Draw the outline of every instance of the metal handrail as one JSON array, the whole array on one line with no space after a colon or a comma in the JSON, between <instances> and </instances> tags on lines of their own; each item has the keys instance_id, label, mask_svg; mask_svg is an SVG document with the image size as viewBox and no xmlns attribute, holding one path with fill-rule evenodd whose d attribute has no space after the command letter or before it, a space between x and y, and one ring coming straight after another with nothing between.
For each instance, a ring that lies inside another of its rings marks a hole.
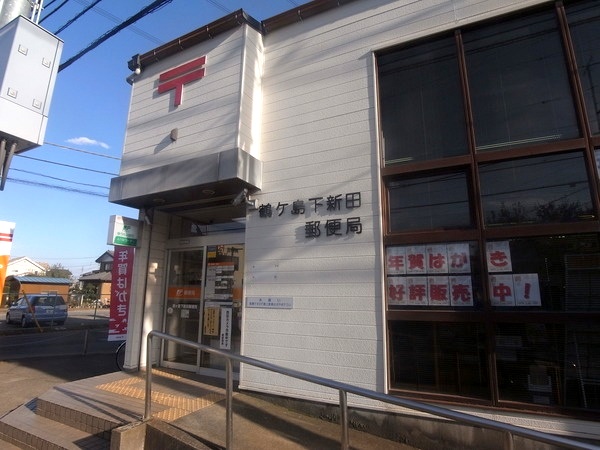
<instances>
[{"instance_id":1,"label":"metal handrail","mask_svg":"<svg viewBox=\"0 0 600 450\"><path fill-rule=\"evenodd\" d=\"M339 396L341 429L341 449L345 450L349 449L349 429L347 397L348 393L378 401L422 412L452 420L456 422L494 430L504 433L504 450L513 450L513 436L516 435L536 441L560 446L570 449L576 449L599 450L598 446L562 437L480 417L408 399L396 397L295 370L240 355L235 354L153 330L147 334L145 404L144 420L151 418L152 348L152 341L154 337L221 356L226 359L226 448L231 450L233 441L233 413L232 409L233 389L233 361L251 365L259 368L319 385L338 390Z\"/></svg>"}]
</instances>

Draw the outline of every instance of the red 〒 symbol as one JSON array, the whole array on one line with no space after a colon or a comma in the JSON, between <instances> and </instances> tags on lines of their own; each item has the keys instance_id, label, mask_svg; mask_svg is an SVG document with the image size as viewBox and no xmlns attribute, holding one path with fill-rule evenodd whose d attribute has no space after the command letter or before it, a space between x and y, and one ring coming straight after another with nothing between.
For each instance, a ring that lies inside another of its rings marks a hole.
<instances>
[{"instance_id":1,"label":"red \u3012 symbol","mask_svg":"<svg viewBox=\"0 0 600 450\"><path fill-rule=\"evenodd\" d=\"M158 93L160 94L174 89L175 91L174 106L179 106L182 101L182 93L184 85L196 80L203 78L205 74L204 66L206 62L206 56L203 56L159 75Z\"/></svg>"}]
</instances>

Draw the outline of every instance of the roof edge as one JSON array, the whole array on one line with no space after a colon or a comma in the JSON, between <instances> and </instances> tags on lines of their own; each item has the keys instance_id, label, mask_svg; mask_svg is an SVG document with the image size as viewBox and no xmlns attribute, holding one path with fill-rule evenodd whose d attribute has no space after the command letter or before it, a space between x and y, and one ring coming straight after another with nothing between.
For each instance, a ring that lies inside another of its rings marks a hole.
<instances>
[{"instance_id":1,"label":"roof edge","mask_svg":"<svg viewBox=\"0 0 600 450\"><path fill-rule=\"evenodd\" d=\"M142 70L147 67L176 53L211 39L216 35L246 24L260 32L263 33L262 24L258 21L247 14L242 8L219 19L199 28L150 51L140 55L134 55L128 63L129 68L133 71L136 67Z\"/></svg>"},{"instance_id":2,"label":"roof edge","mask_svg":"<svg viewBox=\"0 0 600 450\"><path fill-rule=\"evenodd\" d=\"M306 19L337 7L356 1L357 0L316 0L299 6L262 21L263 33L268 33L285 27L294 23L301 22Z\"/></svg>"}]
</instances>

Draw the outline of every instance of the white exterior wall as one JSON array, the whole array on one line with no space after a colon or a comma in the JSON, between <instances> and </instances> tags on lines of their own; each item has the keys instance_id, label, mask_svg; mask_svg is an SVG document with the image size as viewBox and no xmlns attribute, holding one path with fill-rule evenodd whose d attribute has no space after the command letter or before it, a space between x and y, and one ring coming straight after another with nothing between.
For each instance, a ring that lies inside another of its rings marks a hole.
<instances>
[{"instance_id":1,"label":"white exterior wall","mask_svg":"<svg viewBox=\"0 0 600 450\"><path fill-rule=\"evenodd\" d=\"M22 257L9 261L7 267L6 276L34 275L40 275L42 276L46 274L46 269L42 266L26 257Z\"/></svg>"},{"instance_id":2,"label":"white exterior wall","mask_svg":"<svg viewBox=\"0 0 600 450\"><path fill-rule=\"evenodd\" d=\"M262 132L263 190L256 198L258 204L292 203L296 199L306 200L306 216L285 215L261 219L256 211L247 217L245 297L265 296L293 298L293 309L262 309L245 307L242 354L276 364L378 391L386 391L386 367L383 275L375 83L373 51L543 2L518 0L456 1L449 0L409 1L368 0L353 2L270 33L265 38ZM336 393L243 365L239 387L277 394L326 401L338 401ZM334 237L321 236L311 240L304 237L305 221L359 216L363 225L363 234ZM351 211L343 210L336 214L316 214L309 212L309 198L361 191L362 207Z\"/></svg>"},{"instance_id":3,"label":"white exterior wall","mask_svg":"<svg viewBox=\"0 0 600 450\"><path fill-rule=\"evenodd\" d=\"M143 225L140 237L140 246L136 249L134 263L133 278L134 282L129 303L127 343L124 364L124 368L128 370L146 366L146 335L153 330L162 330L164 302L166 265L167 261L166 244L168 236L169 216L155 211L151 225L144 222L143 212L139 218ZM160 343L156 338L153 343L154 347L152 363L158 363Z\"/></svg>"},{"instance_id":4,"label":"white exterior wall","mask_svg":"<svg viewBox=\"0 0 600 450\"><path fill-rule=\"evenodd\" d=\"M241 111L252 110L255 96L260 94L256 68L252 65L251 70L245 70L243 62L252 63L252 59L261 58L261 37L248 26L244 26L220 35L150 66L135 80L130 108L120 175L126 175L144 170L220 152L239 147L252 154L259 140L251 134L256 128L251 119L260 120L260 116L254 118L250 115L241 116ZM184 85L181 105L174 107L174 90L159 94L157 90L159 74L191 61L206 54L205 74L203 78ZM170 138L170 131L178 128L178 138L174 143ZM241 134L244 138L241 143L237 137Z\"/></svg>"}]
</instances>

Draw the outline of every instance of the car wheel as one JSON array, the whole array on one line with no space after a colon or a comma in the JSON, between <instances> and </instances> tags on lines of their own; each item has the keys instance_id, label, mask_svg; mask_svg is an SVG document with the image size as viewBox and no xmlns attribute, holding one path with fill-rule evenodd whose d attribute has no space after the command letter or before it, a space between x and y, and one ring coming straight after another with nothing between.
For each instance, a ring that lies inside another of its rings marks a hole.
<instances>
[{"instance_id":1,"label":"car wheel","mask_svg":"<svg viewBox=\"0 0 600 450\"><path fill-rule=\"evenodd\" d=\"M28 324L26 318L23 316L21 320L21 327L26 328Z\"/></svg>"},{"instance_id":2,"label":"car wheel","mask_svg":"<svg viewBox=\"0 0 600 450\"><path fill-rule=\"evenodd\" d=\"M9 324L11 323L10 316L10 315L8 312L6 315L6 323Z\"/></svg>"}]
</instances>

